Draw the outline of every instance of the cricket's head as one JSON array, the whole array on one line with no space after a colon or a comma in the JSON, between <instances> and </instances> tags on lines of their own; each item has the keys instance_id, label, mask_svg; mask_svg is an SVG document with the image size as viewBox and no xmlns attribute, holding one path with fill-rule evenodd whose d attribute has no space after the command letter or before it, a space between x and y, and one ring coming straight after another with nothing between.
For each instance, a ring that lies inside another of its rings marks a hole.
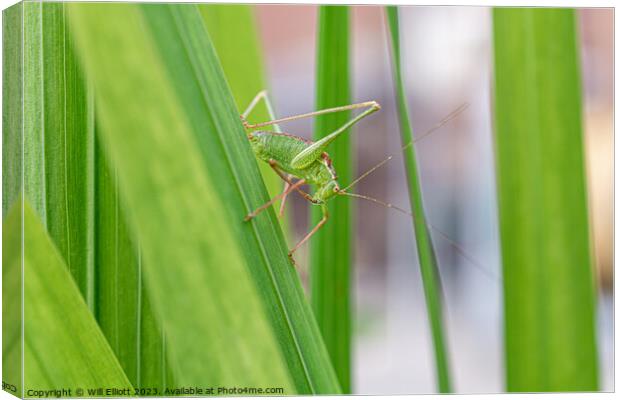
<instances>
[{"instance_id":1,"label":"cricket's head","mask_svg":"<svg viewBox=\"0 0 620 400\"><path fill-rule=\"evenodd\" d=\"M339 194L341 190L336 180L332 179L323 185L320 186L315 194L314 198L321 202L325 202L334 196Z\"/></svg>"}]
</instances>

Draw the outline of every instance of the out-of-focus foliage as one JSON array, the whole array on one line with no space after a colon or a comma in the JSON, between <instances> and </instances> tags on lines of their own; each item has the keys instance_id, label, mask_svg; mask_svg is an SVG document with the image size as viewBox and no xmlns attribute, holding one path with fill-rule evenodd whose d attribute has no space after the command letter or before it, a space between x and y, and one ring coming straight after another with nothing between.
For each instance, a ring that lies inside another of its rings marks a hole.
<instances>
[{"instance_id":1,"label":"out-of-focus foliage","mask_svg":"<svg viewBox=\"0 0 620 400\"><path fill-rule=\"evenodd\" d=\"M23 241L19 245L6 247L3 256L3 268L7 268L4 276L17 276L20 272L23 249L24 296L24 384L26 389L49 390L104 387L109 388L126 388L131 391L131 385L83 298L60 254L37 216L28 202L16 201L7 216L3 227L6 237L18 238L23 237ZM80 396L74 390L64 396Z\"/></svg>"},{"instance_id":2,"label":"out-of-focus foliage","mask_svg":"<svg viewBox=\"0 0 620 400\"><path fill-rule=\"evenodd\" d=\"M508 391L591 391L597 389L597 358L595 336L595 302L585 176L577 29L574 9L521 9L499 8L493 11L495 63L495 129L501 241L504 282L506 370Z\"/></svg>"}]
</instances>

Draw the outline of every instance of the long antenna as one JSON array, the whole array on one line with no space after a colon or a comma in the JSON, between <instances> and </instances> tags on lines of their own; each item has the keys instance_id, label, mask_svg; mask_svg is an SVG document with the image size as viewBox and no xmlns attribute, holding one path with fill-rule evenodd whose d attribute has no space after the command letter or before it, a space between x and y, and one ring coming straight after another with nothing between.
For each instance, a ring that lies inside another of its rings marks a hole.
<instances>
[{"instance_id":1,"label":"long antenna","mask_svg":"<svg viewBox=\"0 0 620 400\"><path fill-rule=\"evenodd\" d=\"M340 190L338 193L341 195L364 199L381 205L387 208L390 208L405 214L412 217L414 216L410 212L386 202L377 199L372 197L355 193L350 193L343 191L345 190Z\"/></svg>"},{"instance_id":2,"label":"long antenna","mask_svg":"<svg viewBox=\"0 0 620 400\"><path fill-rule=\"evenodd\" d=\"M469 102L465 102L462 104L453 111L424 133L403 146L400 150L403 150L415 143L423 139L433 133L437 130L456 117L466 110L469 106Z\"/></svg>"},{"instance_id":3,"label":"long antenna","mask_svg":"<svg viewBox=\"0 0 620 400\"><path fill-rule=\"evenodd\" d=\"M489 278L495 281L498 280L502 280L496 275L490 271L486 268L480 263L474 259L457 243L453 240L445 233L433 225L427 222L427 225L433 230L437 232L440 236L460 253L462 257L468 261Z\"/></svg>"},{"instance_id":4,"label":"long antenna","mask_svg":"<svg viewBox=\"0 0 620 400\"><path fill-rule=\"evenodd\" d=\"M425 138L430 135L450 121L455 118L463 112L469 107L469 103L466 102L462 104L436 124L420 136L407 143L400 148L401 152L413 144ZM350 188L392 159L396 155L392 154L361 175L344 188L345 191Z\"/></svg>"},{"instance_id":5,"label":"long antenna","mask_svg":"<svg viewBox=\"0 0 620 400\"><path fill-rule=\"evenodd\" d=\"M391 155L361 175L353 181L346 187L341 190L345 191L352 187L357 183L385 164L393 158L393 155Z\"/></svg>"},{"instance_id":6,"label":"long antenna","mask_svg":"<svg viewBox=\"0 0 620 400\"><path fill-rule=\"evenodd\" d=\"M497 276L468 254L463 247L449 237L450 236L435 226L427 222L426 225L436 232L458 252L464 258L490 279L494 281L500 280L498 276ZM415 217L411 212L394 205L372 197L360 194L347 192L343 189L336 192L340 195L363 199L403 213L415 219Z\"/></svg>"}]
</instances>

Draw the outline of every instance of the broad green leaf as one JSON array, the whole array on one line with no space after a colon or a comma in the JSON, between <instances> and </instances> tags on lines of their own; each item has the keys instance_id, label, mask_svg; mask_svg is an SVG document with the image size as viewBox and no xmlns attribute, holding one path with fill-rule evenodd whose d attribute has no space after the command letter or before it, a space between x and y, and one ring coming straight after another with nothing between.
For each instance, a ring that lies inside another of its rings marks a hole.
<instances>
[{"instance_id":1,"label":"broad green leaf","mask_svg":"<svg viewBox=\"0 0 620 400\"><path fill-rule=\"evenodd\" d=\"M441 285L437 261L434 250L431 236L426 222L421 187L416 159L415 146L411 144L413 140L413 132L408 107L401 62L400 49L399 16L397 6L388 6L386 10L390 33L393 70L402 145L410 145L404 149L404 160L408 183L410 203L413 216L413 223L416 240L418 257L422 278L428 315L434 347L439 392L445 393L452 391L451 384L443 323L441 296Z\"/></svg>"},{"instance_id":2,"label":"broad green leaf","mask_svg":"<svg viewBox=\"0 0 620 400\"><path fill-rule=\"evenodd\" d=\"M352 228L352 215L350 201L343 197L332 199L328 204L330 220L310 239L311 302L312 306L341 386L344 393L351 393L351 274L353 245ZM350 104L349 45L349 8L345 6L321 6L319 9L317 51L317 83L316 110ZM348 130L333 143L328 150L342 187L352 181L352 130ZM350 119L350 111L323 115L316 118L314 133L315 140L320 139L339 128ZM312 207L312 224L318 223L323 215L319 207Z\"/></svg>"},{"instance_id":3,"label":"broad green leaf","mask_svg":"<svg viewBox=\"0 0 620 400\"><path fill-rule=\"evenodd\" d=\"M331 370L315 326L307 309L298 279L287 261L283 240L271 211L258 221L244 224L241 219L249 210L265 201L266 193L199 13L195 5L70 5L73 26L86 67L96 86L98 114L106 150L117 170L121 196L127 207L131 230L140 238L147 287L153 290L152 302L161 316L171 356L178 371L180 385L208 381L214 384L241 386L282 386L287 394L296 390L290 385L288 369L296 382L311 382L310 391L335 392L338 386L327 387L325 378ZM295 341L300 338L305 339L306 348ZM287 302L282 301L282 293L288 294ZM288 285L275 286L284 280ZM279 340L277 347L273 327ZM278 276L272 270L279 267Z\"/></svg>"},{"instance_id":4,"label":"broad green leaf","mask_svg":"<svg viewBox=\"0 0 620 400\"><path fill-rule=\"evenodd\" d=\"M18 199L7 215L3 227L4 235L3 244L23 240L20 245L4 247L3 258L3 276L15 275L20 271L23 251L24 285L24 387L26 396L33 396L27 390L52 390L62 388L89 388L110 387L133 389L86 304L59 252L55 247L38 217L27 202ZM77 396L75 392L64 395ZM43 397L55 397L52 393Z\"/></svg>"},{"instance_id":5,"label":"broad green leaf","mask_svg":"<svg viewBox=\"0 0 620 400\"><path fill-rule=\"evenodd\" d=\"M495 129L497 157L497 174L504 283L505 333L507 389L511 391L591 391L597 389L597 361L595 335L595 299L589 231L585 175L577 31L574 9L520 9L500 8L493 11L495 63Z\"/></svg>"}]
</instances>

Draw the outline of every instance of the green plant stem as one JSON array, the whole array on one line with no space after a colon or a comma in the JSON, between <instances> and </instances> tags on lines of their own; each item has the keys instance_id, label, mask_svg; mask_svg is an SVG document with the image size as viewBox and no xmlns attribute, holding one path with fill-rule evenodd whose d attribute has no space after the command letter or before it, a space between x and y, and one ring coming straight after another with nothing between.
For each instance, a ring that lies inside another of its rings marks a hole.
<instances>
[{"instance_id":1,"label":"green plant stem","mask_svg":"<svg viewBox=\"0 0 620 400\"><path fill-rule=\"evenodd\" d=\"M352 212L349 198L335 198L328 203L330 220L310 241L311 299L314 312L341 386L343 393L351 393L351 284L350 280L352 261ZM321 6L319 10L317 52L317 81L316 110L345 105L351 103L349 64L349 8L345 6ZM351 130L340 137L329 149L340 183L347 183L352 180L353 160L351 148ZM315 123L314 140L320 139L340 127L350 119L350 111L323 115L316 118ZM318 207L312 207L312 224L317 224L323 215Z\"/></svg>"},{"instance_id":2,"label":"green plant stem","mask_svg":"<svg viewBox=\"0 0 620 400\"><path fill-rule=\"evenodd\" d=\"M415 146L411 145L404 150L404 160L408 183L410 203L413 216L413 224L416 237L417 249L428 314L434 346L436 367L439 392L448 393L451 389L448 360L443 323L441 297L441 286L437 263L430 234L427 226L415 153ZM393 71L402 144L412 143L413 136L406 95L401 68L398 8L393 5L386 8L391 40L391 48Z\"/></svg>"}]
</instances>

